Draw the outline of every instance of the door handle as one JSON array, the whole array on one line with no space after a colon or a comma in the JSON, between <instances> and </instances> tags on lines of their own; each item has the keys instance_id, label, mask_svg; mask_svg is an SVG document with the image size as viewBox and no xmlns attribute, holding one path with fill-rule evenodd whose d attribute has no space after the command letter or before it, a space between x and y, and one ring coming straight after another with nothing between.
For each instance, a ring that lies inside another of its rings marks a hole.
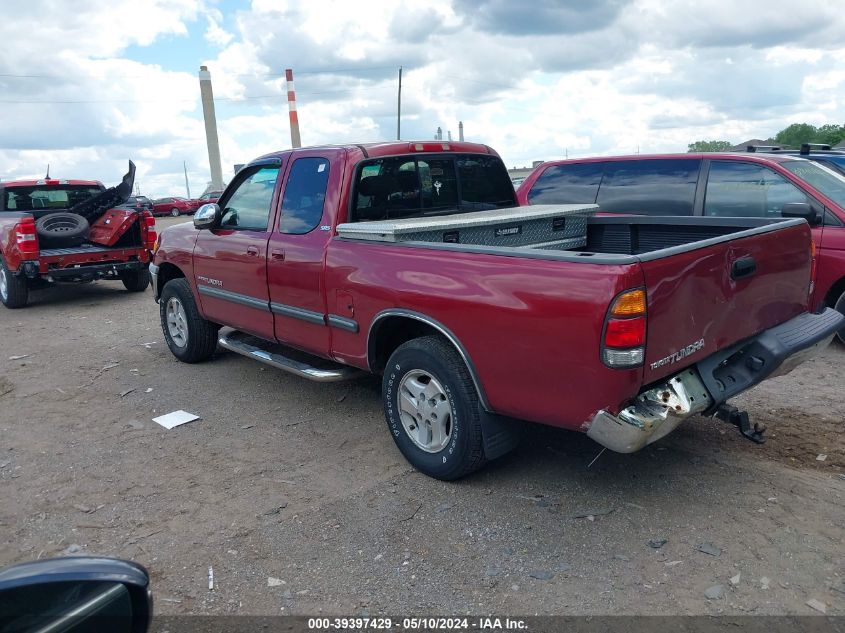
<instances>
[{"instance_id":1,"label":"door handle","mask_svg":"<svg viewBox=\"0 0 845 633\"><path fill-rule=\"evenodd\" d=\"M272 250L271 253L271 258L274 260L280 261L284 261L285 257L285 252L282 250Z\"/></svg>"},{"instance_id":2,"label":"door handle","mask_svg":"<svg viewBox=\"0 0 845 633\"><path fill-rule=\"evenodd\" d=\"M246 254L250 256L257 256L259 252L257 247L253 246L248 246L246 250Z\"/></svg>"},{"instance_id":3,"label":"door handle","mask_svg":"<svg viewBox=\"0 0 845 633\"><path fill-rule=\"evenodd\" d=\"M751 256L747 256L737 259L733 264L731 270L731 277L733 280L737 280L752 276L756 271L756 260Z\"/></svg>"}]
</instances>

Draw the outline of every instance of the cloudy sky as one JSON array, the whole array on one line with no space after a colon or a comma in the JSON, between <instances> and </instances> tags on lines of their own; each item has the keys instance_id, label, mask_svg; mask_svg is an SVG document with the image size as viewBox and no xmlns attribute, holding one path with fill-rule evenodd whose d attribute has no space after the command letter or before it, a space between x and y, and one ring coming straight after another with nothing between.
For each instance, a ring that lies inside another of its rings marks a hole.
<instances>
[{"instance_id":1,"label":"cloudy sky","mask_svg":"<svg viewBox=\"0 0 845 633\"><path fill-rule=\"evenodd\" d=\"M43 175L49 162L54 177L96 178L113 185L125 171L127 157L137 162L140 191L153 197L184 194L183 161L187 164L192 194L199 195L209 180L197 70L207 64L212 75L225 180L231 176L232 166L266 152L291 146L283 69L294 68L303 145L395 139L398 67L403 66L402 138L433 138L438 125L457 138L459 120L464 122L466 139L493 145L510 167L563 156L681 151L693 140L766 138L792 122L845 123L845 15L841 0L539 0L346 0L3 0L0 43L0 179Z\"/></svg>"}]
</instances>

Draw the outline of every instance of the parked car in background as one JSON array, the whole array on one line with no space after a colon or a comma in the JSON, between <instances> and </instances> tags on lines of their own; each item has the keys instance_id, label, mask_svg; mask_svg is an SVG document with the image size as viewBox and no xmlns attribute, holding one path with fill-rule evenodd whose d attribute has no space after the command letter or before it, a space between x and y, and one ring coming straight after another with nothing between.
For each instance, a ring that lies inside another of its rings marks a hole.
<instances>
[{"instance_id":1,"label":"parked car in background","mask_svg":"<svg viewBox=\"0 0 845 633\"><path fill-rule=\"evenodd\" d=\"M803 217L810 224L816 251L813 279L812 307L817 311L828 305L845 314L845 177L821 164L794 155L750 152L664 155L645 155L550 161L545 163L529 176L516 194L522 204L596 203L603 212L632 214L724 217ZM838 338L845 344L845 331L839 331Z\"/></svg>"},{"instance_id":2,"label":"parked car in background","mask_svg":"<svg viewBox=\"0 0 845 633\"><path fill-rule=\"evenodd\" d=\"M153 200L153 215L170 215L176 217L185 214L192 214L196 208L186 199L178 197L168 197Z\"/></svg>"},{"instance_id":3,"label":"parked car in background","mask_svg":"<svg viewBox=\"0 0 845 633\"><path fill-rule=\"evenodd\" d=\"M200 203L200 205L210 203L216 203L219 198L222 195L223 191L210 191L203 194L197 199Z\"/></svg>"},{"instance_id":4,"label":"parked car in background","mask_svg":"<svg viewBox=\"0 0 845 633\"><path fill-rule=\"evenodd\" d=\"M148 197L139 195L137 196L131 196L119 207L126 208L131 208L137 211L145 211L154 212L154 207L153 203Z\"/></svg>"}]
</instances>

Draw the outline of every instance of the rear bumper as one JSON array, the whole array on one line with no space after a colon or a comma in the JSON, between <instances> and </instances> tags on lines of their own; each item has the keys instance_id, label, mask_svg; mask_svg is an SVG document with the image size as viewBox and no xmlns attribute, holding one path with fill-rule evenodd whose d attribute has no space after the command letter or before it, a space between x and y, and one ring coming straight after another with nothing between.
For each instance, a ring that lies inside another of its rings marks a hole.
<instances>
[{"instance_id":1,"label":"rear bumper","mask_svg":"<svg viewBox=\"0 0 845 633\"><path fill-rule=\"evenodd\" d=\"M147 269L147 264L140 261L126 262L78 266L59 269L52 269L42 276L50 281L61 282L82 282L100 279L118 279L122 273Z\"/></svg>"},{"instance_id":2,"label":"rear bumper","mask_svg":"<svg viewBox=\"0 0 845 633\"><path fill-rule=\"evenodd\" d=\"M711 414L728 399L752 387L767 378L785 374L827 346L835 334L845 323L845 317L831 308L819 314L805 313L729 348L722 350L663 382L640 393L631 405L614 415L606 411L599 411L590 423L587 435L609 449L623 453L634 452L672 432L683 420L696 414Z\"/></svg>"}]
</instances>

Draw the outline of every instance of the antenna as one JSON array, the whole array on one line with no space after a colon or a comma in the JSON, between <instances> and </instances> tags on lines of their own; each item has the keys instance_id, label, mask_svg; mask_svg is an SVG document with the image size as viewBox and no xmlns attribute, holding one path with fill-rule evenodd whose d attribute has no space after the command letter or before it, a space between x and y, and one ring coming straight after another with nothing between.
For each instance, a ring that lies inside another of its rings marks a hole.
<instances>
[{"instance_id":1,"label":"antenna","mask_svg":"<svg viewBox=\"0 0 845 633\"><path fill-rule=\"evenodd\" d=\"M47 170L46 174L45 179L50 179L50 175L49 170L50 172L50 166L48 162L47 169Z\"/></svg>"}]
</instances>

